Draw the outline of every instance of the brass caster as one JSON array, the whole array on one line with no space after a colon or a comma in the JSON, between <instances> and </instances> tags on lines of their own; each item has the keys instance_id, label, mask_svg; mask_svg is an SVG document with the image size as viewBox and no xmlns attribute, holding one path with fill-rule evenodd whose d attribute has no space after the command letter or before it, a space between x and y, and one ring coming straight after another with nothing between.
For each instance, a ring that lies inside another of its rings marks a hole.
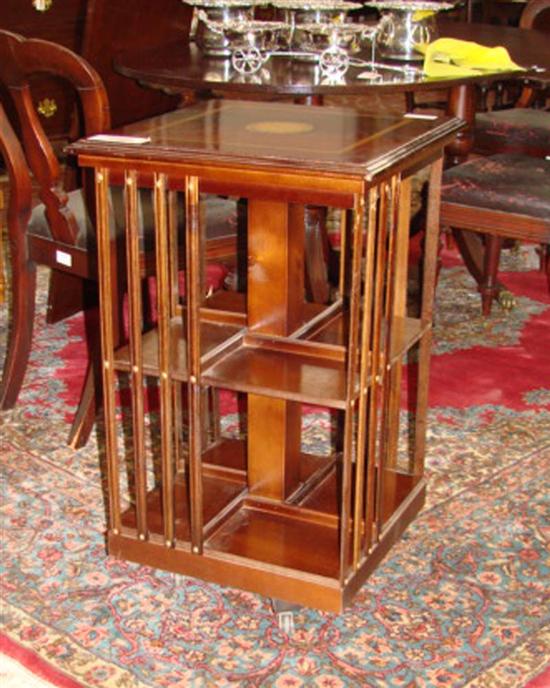
<instances>
[{"instance_id":1,"label":"brass caster","mask_svg":"<svg viewBox=\"0 0 550 688\"><path fill-rule=\"evenodd\" d=\"M292 611L284 611L277 614L278 627L285 635L290 636L294 635L295 629L294 615Z\"/></svg>"},{"instance_id":2,"label":"brass caster","mask_svg":"<svg viewBox=\"0 0 550 688\"><path fill-rule=\"evenodd\" d=\"M498 297L498 303L504 310L509 311L513 309L516 305L516 298L512 293L507 290L500 290Z\"/></svg>"},{"instance_id":3,"label":"brass caster","mask_svg":"<svg viewBox=\"0 0 550 688\"><path fill-rule=\"evenodd\" d=\"M295 613L300 609L300 605L295 604L276 599L271 599L272 607L277 619L277 624L280 630L288 636L294 635L295 631Z\"/></svg>"}]
</instances>

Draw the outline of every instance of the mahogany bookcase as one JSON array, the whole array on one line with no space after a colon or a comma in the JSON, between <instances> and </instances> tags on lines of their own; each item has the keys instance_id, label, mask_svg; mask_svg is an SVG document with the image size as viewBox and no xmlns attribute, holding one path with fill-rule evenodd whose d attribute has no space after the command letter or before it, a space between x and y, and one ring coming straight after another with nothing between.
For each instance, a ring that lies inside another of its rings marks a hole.
<instances>
[{"instance_id":1,"label":"mahogany bookcase","mask_svg":"<svg viewBox=\"0 0 550 688\"><path fill-rule=\"evenodd\" d=\"M119 129L119 139L84 139L70 147L82 167L94 169L100 275L105 434L108 471L108 552L118 557L325 610L341 611L423 505L425 490L423 471L428 375L438 236L439 191L443 148L463 125L459 119L390 118L361 115L353 109L235 101L210 101ZM204 283L204 241L201 208L207 193L247 200L246 287L242 292L219 291L208 295ZM330 207L342 217L338 279L329 303L307 302L304 285L304 206ZM407 316L406 298L411 188L411 174L430 165L421 305L418 318ZM148 195L156 227L156 325L145 327L140 258L140 219ZM322 452L310 453L302 441L302 418L312 405L324 409L333 424ZM221 390L232 390L246 408L240 433L229 435L220 429L218 402ZM417 350L413 423L404 430L401 398L405 355ZM125 186L126 246L111 244L110 186ZM115 290L123 284L128 293L128 337L122 347L114 347ZM117 382L123 374L130 380L131 418L125 427L117 400ZM148 389L157 385L159 410L147 407Z\"/></svg>"}]
</instances>

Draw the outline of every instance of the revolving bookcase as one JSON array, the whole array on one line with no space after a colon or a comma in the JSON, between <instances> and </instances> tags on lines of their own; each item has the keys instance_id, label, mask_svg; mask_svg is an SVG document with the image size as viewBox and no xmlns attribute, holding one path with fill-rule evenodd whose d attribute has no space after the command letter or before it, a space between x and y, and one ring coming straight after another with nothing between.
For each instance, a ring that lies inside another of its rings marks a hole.
<instances>
[{"instance_id":1,"label":"revolving bookcase","mask_svg":"<svg viewBox=\"0 0 550 688\"><path fill-rule=\"evenodd\" d=\"M82 167L94 167L100 272L102 354L109 503L108 550L118 557L324 610L341 611L422 506L425 492L423 467L429 357L438 236L438 202L443 148L461 126L459 119L372 118L348 109L216 100L125 127L114 140L84 139L71 147ZM204 283L205 243L201 207L212 194L244 199L247 209L245 286L239 291L208 292ZM311 206L327 208L340 219L339 270L326 304L305 297L306 216ZM421 305L417 318L407 315L407 275L412 174L424 166L430 166ZM155 318L152 326L144 316L140 231L145 195L152 206L156 232ZM126 246L111 245L110 187L124 184ZM114 290L128 289L128 328L123 346L114 346ZM414 349L417 353L412 415L403 411L404 359ZM235 397L242 412L231 433L220 413L220 399ZM129 379L131 401L128 424L122 423L117 386L121 378ZM304 442L304 419L324 418L319 443Z\"/></svg>"}]
</instances>

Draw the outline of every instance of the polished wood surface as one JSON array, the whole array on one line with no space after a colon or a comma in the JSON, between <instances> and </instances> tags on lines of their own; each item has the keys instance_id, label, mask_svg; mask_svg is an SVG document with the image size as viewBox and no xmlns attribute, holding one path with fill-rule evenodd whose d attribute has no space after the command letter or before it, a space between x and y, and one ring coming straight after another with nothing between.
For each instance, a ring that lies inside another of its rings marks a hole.
<instances>
[{"instance_id":1,"label":"polished wood surface","mask_svg":"<svg viewBox=\"0 0 550 688\"><path fill-rule=\"evenodd\" d=\"M109 552L116 556L331 611L341 610L417 513L424 499L423 459L429 353L439 218L438 205L443 149L463 124L452 118L425 120L370 118L345 108L313 108L287 104L211 101L119 129L119 136L144 136L144 144L83 139L70 147L82 166L94 168L97 194L106 447L109 484ZM241 300L205 296L202 272L204 237L199 220L201 204L209 193L233 193L248 200L246 289ZM328 304L309 303L306 298L304 207L312 202L345 208L338 295ZM419 317L406 318L405 308L411 175L424 165L431 166L423 299ZM121 269L109 260L108 194L111 181L124 176L129 327L128 342L118 349L114 335L111 291ZM136 202L139 186L154 187L159 320L154 331L144 327L138 272ZM397 460L403 354L416 344L419 352L416 418L411 451ZM218 414L205 410L205 393L230 388L247 404L238 437L229 437L209 424ZM302 446L302 403L322 405L334 420L334 431L322 456ZM117 440L121 429L115 396L116 378L123 373L131 377L130 452ZM144 377L158 381L160 404L156 448L145 443ZM185 249L174 240L173 207L178 202L186 207ZM186 252L185 301L178 291L175 264L180 250ZM128 468L130 503L121 476ZM186 399L186 424L182 423L182 398ZM154 487L147 477L155 470Z\"/></svg>"},{"instance_id":2,"label":"polished wood surface","mask_svg":"<svg viewBox=\"0 0 550 688\"><path fill-rule=\"evenodd\" d=\"M348 176L358 180L371 179L399 164L413 165L415 154L425 155L426 146L443 135L461 128L463 124L452 118L441 117L434 121L405 116L399 118L368 115L346 107L316 108L298 107L284 103L274 103L212 100L117 129L114 133L121 136L120 141L112 142L89 138L72 145L69 149L85 159L87 155L147 160L154 156L159 162L185 164L195 171L216 160L216 170L203 169L205 183L212 179L218 189L249 188L260 169L277 171L276 194L284 194L289 201L296 190L308 188L314 197L317 188L323 195L333 189L335 194L349 197L349 187L341 181ZM243 168L243 176L237 179L217 171L222 162ZM125 136L146 138L140 145L125 141ZM290 168L288 177L283 173L286 165ZM296 169L300 169L301 179L296 179ZM262 188L263 198L268 191Z\"/></svg>"},{"instance_id":3,"label":"polished wood surface","mask_svg":"<svg viewBox=\"0 0 550 688\"><path fill-rule=\"evenodd\" d=\"M391 92L422 91L455 86L465 83L488 83L504 75L482 75L465 79L441 79L425 78L420 75L402 78L395 72L382 70L384 77L381 83L355 78L362 68L351 68L341 83L327 83L322 80L318 68L314 65L282 57L271 58L259 73L248 77L243 77L233 71L229 60L206 58L194 43L183 45L179 42L167 42L157 48L124 52L115 59L115 67L122 74L152 87L178 91L185 89L200 91L205 89L225 93L260 94L264 97L270 96L283 96L340 95L361 94L373 89ZM502 45L508 49L513 60L527 68L537 65L550 71L550 53L544 32L523 30L518 28L447 21L441 19L439 23L441 35L475 42L492 47ZM364 53L364 59L370 59L370 53Z\"/></svg>"}]
</instances>

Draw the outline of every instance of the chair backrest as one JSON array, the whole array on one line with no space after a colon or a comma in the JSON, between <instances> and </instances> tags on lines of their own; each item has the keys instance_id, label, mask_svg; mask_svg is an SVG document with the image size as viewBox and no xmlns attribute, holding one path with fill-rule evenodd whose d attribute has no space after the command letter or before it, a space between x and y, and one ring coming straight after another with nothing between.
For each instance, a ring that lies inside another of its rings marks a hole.
<instances>
[{"instance_id":1,"label":"chair backrest","mask_svg":"<svg viewBox=\"0 0 550 688\"><path fill-rule=\"evenodd\" d=\"M522 12L519 25L523 29L535 29L550 33L550 0L529 0ZM539 94L533 88L526 86L522 91L516 105L518 107L528 107L532 105ZM542 99L545 98L543 93Z\"/></svg>"},{"instance_id":2,"label":"chair backrest","mask_svg":"<svg viewBox=\"0 0 550 688\"><path fill-rule=\"evenodd\" d=\"M30 174L22 147L13 129L4 109L0 102L0 153L7 171L10 187L8 210L8 228L11 250L16 251L25 244L18 240L24 236L31 212L32 200L32 188Z\"/></svg>"},{"instance_id":3,"label":"chair backrest","mask_svg":"<svg viewBox=\"0 0 550 688\"><path fill-rule=\"evenodd\" d=\"M10 31L0 30L0 81L9 93L17 114L19 127L27 160L38 187L38 194L46 208L46 214L54 240L73 245L78 235L78 224L67 206L68 197L63 185L63 173L51 143L45 133L34 105L30 85L31 78L38 74L48 74L63 79L73 87L78 97L79 113L75 121L82 122L78 136L87 136L110 129L110 119L107 95L101 79L95 70L82 58L59 44L39 39L27 39Z\"/></svg>"},{"instance_id":4,"label":"chair backrest","mask_svg":"<svg viewBox=\"0 0 550 688\"><path fill-rule=\"evenodd\" d=\"M529 0L522 12L519 24L520 28L527 29L535 29L550 32L550 0Z\"/></svg>"}]
</instances>

